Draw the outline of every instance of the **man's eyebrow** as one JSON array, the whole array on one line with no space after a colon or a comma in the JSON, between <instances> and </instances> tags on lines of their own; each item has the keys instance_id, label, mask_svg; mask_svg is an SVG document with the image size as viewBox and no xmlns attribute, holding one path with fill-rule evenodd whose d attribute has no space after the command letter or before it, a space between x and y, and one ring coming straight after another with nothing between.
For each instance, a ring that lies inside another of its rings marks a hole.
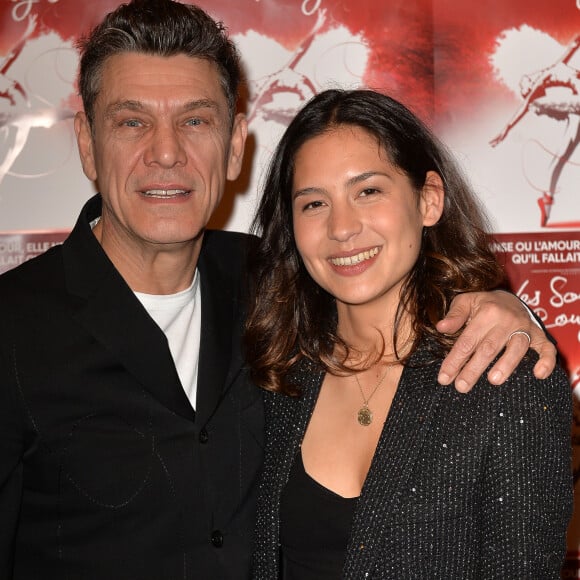
<instances>
[{"instance_id":1,"label":"man's eyebrow","mask_svg":"<svg viewBox=\"0 0 580 580\"><path fill-rule=\"evenodd\" d=\"M218 103L211 99L198 99L187 102L182 108L184 112L190 111L198 109L212 109L218 111L220 107Z\"/></svg>"},{"instance_id":2,"label":"man's eyebrow","mask_svg":"<svg viewBox=\"0 0 580 580\"><path fill-rule=\"evenodd\" d=\"M105 113L105 118L111 118L116 114L122 111L135 111L135 112L144 110L144 105L140 101L132 100L124 100L115 102L108 106Z\"/></svg>"}]
</instances>

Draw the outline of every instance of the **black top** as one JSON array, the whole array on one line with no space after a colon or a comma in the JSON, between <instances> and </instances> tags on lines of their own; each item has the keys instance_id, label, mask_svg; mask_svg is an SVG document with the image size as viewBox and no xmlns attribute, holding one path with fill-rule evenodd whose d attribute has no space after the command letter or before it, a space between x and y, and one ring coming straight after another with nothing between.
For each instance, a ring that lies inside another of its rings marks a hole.
<instances>
[{"instance_id":1,"label":"black top","mask_svg":"<svg viewBox=\"0 0 580 580\"><path fill-rule=\"evenodd\" d=\"M354 512L358 498L345 498L324 487L309 476L304 468L300 450L296 456L287 483L281 497L280 524L280 538L282 558L283 580L335 580L341 577Z\"/></svg>"}]
</instances>

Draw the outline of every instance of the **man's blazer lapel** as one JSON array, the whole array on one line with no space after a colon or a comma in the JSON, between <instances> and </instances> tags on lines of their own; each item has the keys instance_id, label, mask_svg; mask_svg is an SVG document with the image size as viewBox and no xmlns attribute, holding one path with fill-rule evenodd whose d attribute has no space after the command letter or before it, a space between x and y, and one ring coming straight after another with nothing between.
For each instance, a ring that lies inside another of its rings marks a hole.
<instances>
[{"instance_id":1,"label":"man's blazer lapel","mask_svg":"<svg viewBox=\"0 0 580 580\"><path fill-rule=\"evenodd\" d=\"M196 409L197 419L203 426L218 406L219 402L240 372L243 365L243 359L241 351L241 336L243 328L242 308L240 302L240 278L233 273L239 269L239 264L230 263L230 257L213 237L215 233L207 232L200 256L198 266L200 277L201 299L201 341L199 357Z\"/></svg>"}]
</instances>

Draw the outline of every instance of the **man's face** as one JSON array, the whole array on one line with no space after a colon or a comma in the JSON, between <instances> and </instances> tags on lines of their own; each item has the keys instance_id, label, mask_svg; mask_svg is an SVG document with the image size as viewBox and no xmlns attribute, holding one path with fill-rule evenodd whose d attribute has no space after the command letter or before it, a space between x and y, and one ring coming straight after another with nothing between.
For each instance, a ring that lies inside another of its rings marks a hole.
<instances>
[{"instance_id":1,"label":"man's face","mask_svg":"<svg viewBox=\"0 0 580 580\"><path fill-rule=\"evenodd\" d=\"M185 244L199 246L203 230L221 199L227 179L235 179L239 175L247 128L244 116L238 115L231 126L226 99L216 66L209 61L182 55L164 57L133 53L112 56L104 63L100 91L95 104L92 132L83 112L76 117L75 126L84 172L90 180L97 180L103 199L103 211L99 235L104 246L112 244L122 252L162 251Z\"/></svg>"}]
</instances>

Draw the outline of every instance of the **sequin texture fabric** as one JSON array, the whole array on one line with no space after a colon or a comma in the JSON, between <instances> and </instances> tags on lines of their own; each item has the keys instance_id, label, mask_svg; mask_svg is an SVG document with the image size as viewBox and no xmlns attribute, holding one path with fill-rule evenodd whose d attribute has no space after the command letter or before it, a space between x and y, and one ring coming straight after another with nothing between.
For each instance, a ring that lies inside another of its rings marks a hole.
<instances>
[{"instance_id":1,"label":"sequin texture fabric","mask_svg":"<svg viewBox=\"0 0 580 580\"><path fill-rule=\"evenodd\" d=\"M467 580L506 579L530 580L559 579L566 546L565 535L572 508L573 491L571 469L571 392L565 373L559 368L545 381L535 380L532 370L537 357L531 350L512 377L501 387L491 386L484 375L469 394L458 394L453 387L441 387L436 381L439 364L425 364L429 356L426 347L421 347L403 373L356 510L342 577L347 580L393 579ZM279 577L279 500L295 454L301 442L324 376L312 363L303 362L293 377L302 390L302 397L293 398L271 393L266 394L267 432L266 457L260 492L253 579L274 580Z\"/></svg>"}]
</instances>

